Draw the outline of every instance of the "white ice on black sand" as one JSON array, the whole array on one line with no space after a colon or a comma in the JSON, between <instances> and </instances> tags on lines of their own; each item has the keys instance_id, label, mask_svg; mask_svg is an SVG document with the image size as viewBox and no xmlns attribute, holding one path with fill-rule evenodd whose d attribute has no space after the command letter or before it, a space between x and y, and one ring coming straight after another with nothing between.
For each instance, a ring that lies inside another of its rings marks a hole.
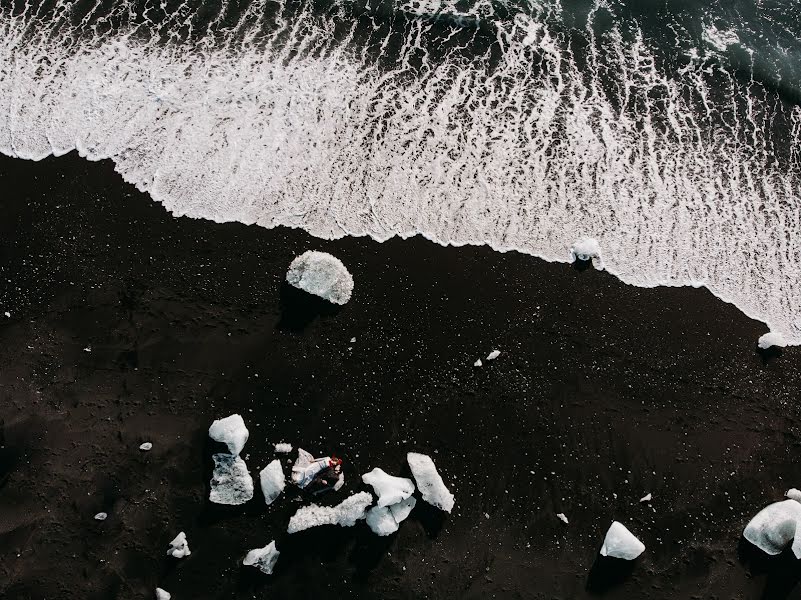
<instances>
[{"instance_id":1,"label":"white ice on black sand","mask_svg":"<svg viewBox=\"0 0 801 600\"><path fill-rule=\"evenodd\" d=\"M593 265L597 268L601 268L601 251L599 242L595 238L585 237L575 241L570 250L571 263L576 260L585 261L593 260Z\"/></svg>"},{"instance_id":2,"label":"white ice on black sand","mask_svg":"<svg viewBox=\"0 0 801 600\"><path fill-rule=\"evenodd\" d=\"M243 504L251 499L254 493L254 484L251 476L244 461L238 456L220 453L213 455L214 469L211 481L209 498L213 503L228 505L238 505Z\"/></svg>"},{"instance_id":3,"label":"white ice on black sand","mask_svg":"<svg viewBox=\"0 0 801 600\"><path fill-rule=\"evenodd\" d=\"M342 262L337 258L327 253L316 251L307 251L294 259L290 265L286 278L287 282L295 287L339 305L344 305L350 300L354 284L352 276Z\"/></svg>"},{"instance_id":4,"label":"white ice on black sand","mask_svg":"<svg viewBox=\"0 0 801 600\"><path fill-rule=\"evenodd\" d=\"M158 600L170 600L171 598L171 594L165 590L161 588L156 588L155 593L155 599Z\"/></svg>"},{"instance_id":5,"label":"white ice on black sand","mask_svg":"<svg viewBox=\"0 0 801 600\"><path fill-rule=\"evenodd\" d=\"M292 444L281 442L274 444L274 451L277 453L291 453L293 449Z\"/></svg>"},{"instance_id":6,"label":"white ice on black sand","mask_svg":"<svg viewBox=\"0 0 801 600\"><path fill-rule=\"evenodd\" d=\"M746 526L743 532L743 537L748 541L769 555L775 555L779 554L792 544L792 550L797 558L801 558L801 532L798 527L801 522L801 503L793 498L783 501L772 503L760 511Z\"/></svg>"},{"instance_id":7,"label":"white ice on black sand","mask_svg":"<svg viewBox=\"0 0 801 600\"><path fill-rule=\"evenodd\" d=\"M314 505L301 507L290 519L287 531L291 534L313 527L325 525L353 526L359 520L365 518L366 510L372 502L372 495L368 492L360 492L348 498L334 507L326 507Z\"/></svg>"},{"instance_id":8,"label":"white ice on black sand","mask_svg":"<svg viewBox=\"0 0 801 600\"><path fill-rule=\"evenodd\" d=\"M170 547L167 552L167 555L176 558L182 558L191 554L185 533L182 530L170 543Z\"/></svg>"},{"instance_id":9,"label":"white ice on black sand","mask_svg":"<svg viewBox=\"0 0 801 600\"><path fill-rule=\"evenodd\" d=\"M445 511L450 513L454 505L454 497L446 487L431 458L424 454L409 452L407 456L407 460L418 488L424 501Z\"/></svg>"},{"instance_id":10,"label":"white ice on black sand","mask_svg":"<svg viewBox=\"0 0 801 600\"><path fill-rule=\"evenodd\" d=\"M628 560L635 560L645 549L645 545L631 533L624 525L615 520L611 525L606 534L600 553L603 556Z\"/></svg>"},{"instance_id":11,"label":"white ice on black sand","mask_svg":"<svg viewBox=\"0 0 801 600\"><path fill-rule=\"evenodd\" d=\"M758 342L758 347L763 350L767 350L768 348L775 347L782 348L786 346L785 339L781 333L771 331L759 337Z\"/></svg>"},{"instance_id":12,"label":"white ice on black sand","mask_svg":"<svg viewBox=\"0 0 801 600\"><path fill-rule=\"evenodd\" d=\"M249 437L249 432L245 425L242 417L238 414L233 414L225 418L215 420L209 428L209 434L210 438L218 442L225 443L228 447L230 453L237 456L242 450Z\"/></svg>"},{"instance_id":13,"label":"white ice on black sand","mask_svg":"<svg viewBox=\"0 0 801 600\"><path fill-rule=\"evenodd\" d=\"M362 479L365 484L370 485L378 496L377 506L384 507L395 504L410 497L413 493L415 488L413 483L410 479L392 476L388 474L380 468L376 467L371 471L362 475Z\"/></svg>"},{"instance_id":14,"label":"white ice on black sand","mask_svg":"<svg viewBox=\"0 0 801 600\"><path fill-rule=\"evenodd\" d=\"M269 505L274 502L285 488L285 478L282 466L280 460L275 459L264 468L260 473L260 483L266 504Z\"/></svg>"},{"instance_id":15,"label":"white ice on black sand","mask_svg":"<svg viewBox=\"0 0 801 600\"><path fill-rule=\"evenodd\" d=\"M262 548L254 549L249 551L243 561L243 565L248 566L252 566L259 569L266 574L271 574L280 554L276 547L275 541Z\"/></svg>"}]
</instances>

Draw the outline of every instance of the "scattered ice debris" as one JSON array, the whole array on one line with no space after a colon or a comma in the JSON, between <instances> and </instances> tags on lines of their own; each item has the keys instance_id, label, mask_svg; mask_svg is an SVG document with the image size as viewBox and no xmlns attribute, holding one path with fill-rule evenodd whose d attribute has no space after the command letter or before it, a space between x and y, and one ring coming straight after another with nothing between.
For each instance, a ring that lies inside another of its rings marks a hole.
<instances>
[{"instance_id":1,"label":"scattered ice debris","mask_svg":"<svg viewBox=\"0 0 801 600\"><path fill-rule=\"evenodd\" d=\"M286 281L295 287L339 305L344 305L350 300L354 284L352 276L342 262L337 258L327 253L316 251L307 251L293 260L286 275Z\"/></svg>"},{"instance_id":2,"label":"scattered ice debris","mask_svg":"<svg viewBox=\"0 0 801 600\"><path fill-rule=\"evenodd\" d=\"M645 546L623 525L620 522L614 521L607 532L600 553L600 555L627 560L634 560L645 550Z\"/></svg>"},{"instance_id":3,"label":"scattered ice debris","mask_svg":"<svg viewBox=\"0 0 801 600\"><path fill-rule=\"evenodd\" d=\"M568 519L564 513L559 513L556 515L563 523L567 524L569 523Z\"/></svg>"},{"instance_id":4,"label":"scattered ice debris","mask_svg":"<svg viewBox=\"0 0 801 600\"><path fill-rule=\"evenodd\" d=\"M315 458L308 452L298 447L298 457L292 468L291 478L293 483L302 489L307 487L316 477L328 468L334 468L336 464L336 459L329 457ZM340 489L344 483L344 477L340 472L339 480L334 489Z\"/></svg>"},{"instance_id":5,"label":"scattered ice debris","mask_svg":"<svg viewBox=\"0 0 801 600\"><path fill-rule=\"evenodd\" d=\"M416 503L415 497L410 497L388 507L380 506L376 506L370 509L366 515L366 520L367 524L374 533L380 536L386 536L396 532L399 528L399 524L410 514Z\"/></svg>"},{"instance_id":6,"label":"scattered ice debris","mask_svg":"<svg viewBox=\"0 0 801 600\"><path fill-rule=\"evenodd\" d=\"M138 448L142 451L149 451L152 449L153 445L151 442L143 442Z\"/></svg>"},{"instance_id":7,"label":"scattered ice debris","mask_svg":"<svg viewBox=\"0 0 801 600\"><path fill-rule=\"evenodd\" d=\"M487 361L491 361L496 359L501 354L500 351L496 349L496 350L491 351L489 355L486 358Z\"/></svg>"},{"instance_id":8,"label":"scattered ice debris","mask_svg":"<svg viewBox=\"0 0 801 600\"><path fill-rule=\"evenodd\" d=\"M260 483L266 504L269 505L274 502L284 489L285 485L285 477L280 460L275 459L264 468L260 473Z\"/></svg>"},{"instance_id":9,"label":"scattered ice debris","mask_svg":"<svg viewBox=\"0 0 801 600\"><path fill-rule=\"evenodd\" d=\"M353 337L351 338L349 343L353 344L354 343L356 342L356 337Z\"/></svg>"},{"instance_id":10,"label":"scattered ice debris","mask_svg":"<svg viewBox=\"0 0 801 600\"><path fill-rule=\"evenodd\" d=\"M600 267L601 261L601 251L599 242L594 238L585 237L578 240L570 248L571 262L578 260L586 262L592 260L595 267Z\"/></svg>"},{"instance_id":11,"label":"scattered ice debris","mask_svg":"<svg viewBox=\"0 0 801 600\"><path fill-rule=\"evenodd\" d=\"M800 503L801 503L801 491L795 488L791 488L786 492L785 496L790 499L794 500Z\"/></svg>"},{"instance_id":12,"label":"scattered ice debris","mask_svg":"<svg viewBox=\"0 0 801 600\"><path fill-rule=\"evenodd\" d=\"M109 515L105 512L100 512L94 515L94 519L100 521L105 521Z\"/></svg>"},{"instance_id":13,"label":"scattered ice debris","mask_svg":"<svg viewBox=\"0 0 801 600\"><path fill-rule=\"evenodd\" d=\"M368 492L363 491L349 497L339 504L333 507L326 507L313 505L301 507L290 519L287 531L291 534L317 526L328 525L352 526L360 519L365 518L365 512L372 502L372 495Z\"/></svg>"},{"instance_id":14,"label":"scattered ice debris","mask_svg":"<svg viewBox=\"0 0 801 600\"><path fill-rule=\"evenodd\" d=\"M786 547L792 543L792 550L796 558L801 558L801 530L799 526L801 522L801 503L793 499L789 499L768 505L758 513L746 526L742 536L751 543L769 555L776 555L784 551Z\"/></svg>"},{"instance_id":15,"label":"scattered ice debris","mask_svg":"<svg viewBox=\"0 0 801 600\"><path fill-rule=\"evenodd\" d=\"M771 331L759 337L758 342L758 348L765 350L772 347L777 347L782 348L786 346L786 343L782 334L778 332Z\"/></svg>"},{"instance_id":16,"label":"scattered ice debris","mask_svg":"<svg viewBox=\"0 0 801 600\"><path fill-rule=\"evenodd\" d=\"M392 476L381 469L376 467L371 471L361 476L365 484L370 485L378 496L377 507L386 507L397 503L410 497L414 492L414 484L410 479Z\"/></svg>"},{"instance_id":17,"label":"scattered ice debris","mask_svg":"<svg viewBox=\"0 0 801 600\"><path fill-rule=\"evenodd\" d=\"M156 588L155 592L155 596L156 600L170 600L171 598L171 594L165 590L161 588Z\"/></svg>"},{"instance_id":18,"label":"scattered ice debris","mask_svg":"<svg viewBox=\"0 0 801 600\"><path fill-rule=\"evenodd\" d=\"M274 449L276 453L291 453L293 449L292 444L282 442L274 444Z\"/></svg>"},{"instance_id":19,"label":"scattered ice debris","mask_svg":"<svg viewBox=\"0 0 801 600\"><path fill-rule=\"evenodd\" d=\"M209 428L209 434L210 438L218 442L225 443L228 447L230 453L234 455L239 455L248 439L249 433L240 414L233 414L228 417L221 419L215 420Z\"/></svg>"},{"instance_id":20,"label":"scattered ice debris","mask_svg":"<svg viewBox=\"0 0 801 600\"><path fill-rule=\"evenodd\" d=\"M450 513L454 505L454 496L449 492L430 457L420 453L408 452L407 460L418 488L424 501Z\"/></svg>"},{"instance_id":21,"label":"scattered ice debris","mask_svg":"<svg viewBox=\"0 0 801 600\"><path fill-rule=\"evenodd\" d=\"M646 495L642 497L639 501L640 503L644 503L651 502L652 498L652 494L651 493L647 493Z\"/></svg>"},{"instance_id":22,"label":"scattered ice debris","mask_svg":"<svg viewBox=\"0 0 801 600\"><path fill-rule=\"evenodd\" d=\"M246 464L240 457L228 454L214 454L212 458L215 464L212 478L210 484L210 491L209 498L211 502L227 505L238 505L243 504L252 499L254 492L254 486L252 478L248 471Z\"/></svg>"},{"instance_id":23,"label":"scattered ice debris","mask_svg":"<svg viewBox=\"0 0 801 600\"><path fill-rule=\"evenodd\" d=\"M170 547L167 552L167 555L179 559L190 555L191 553L185 533L182 530L170 543Z\"/></svg>"},{"instance_id":24,"label":"scattered ice debris","mask_svg":"<svg viewBox=\"0 0 801 600\"><path fill-rule=\"evenodd\" d=\"M266 574L271 574L280 554L276 547L274 540L269 544L262 548L250 550L243 560L243 565L256 567Z\"/></svg>"},{"instance_id":25,"label":"scattered ice debris","mask_svg":"<svg viewBox=\"0 0 801 600\"><path fill-rule=\"evenodd\" d=\"M478 359L473 365L473 366L478 368L483 366L481 359Z\"/></svg>"}]
</instances>

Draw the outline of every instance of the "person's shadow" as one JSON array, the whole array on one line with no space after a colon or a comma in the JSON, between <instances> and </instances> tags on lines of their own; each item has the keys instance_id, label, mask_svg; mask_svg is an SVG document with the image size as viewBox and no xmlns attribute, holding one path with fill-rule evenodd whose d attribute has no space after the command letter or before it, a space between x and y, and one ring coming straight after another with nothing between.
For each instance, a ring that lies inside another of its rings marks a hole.
<instances>
[{"instance_id":1,"label":"person's shadow","mask_svg":"<svg viewBox=\"0 0 801 600\"><path fill-rule=\"evenodd\" d=\"M339 312L342 307L319 297L294 287L287 282L283 280L280 290L279 306L281 315L277 327L280 330L295 332L303 331L315 318L322 316L332 316Z\"/></svg>"},{"instance_id":2,"label":"person's shadow","mask_svg":"<svg viewBox=\"0 0 801 600\"><path fill-rule=\"evenodd\" d=\"M761 599L766 600L784 600L788 598L801 579L801 564L789 547L780 554L775 556L770 556L746 540L742 536L738 544L737 553L739 562L747 569L751 577L766 576L766 582Z\"/></svg>"}]
</instances>

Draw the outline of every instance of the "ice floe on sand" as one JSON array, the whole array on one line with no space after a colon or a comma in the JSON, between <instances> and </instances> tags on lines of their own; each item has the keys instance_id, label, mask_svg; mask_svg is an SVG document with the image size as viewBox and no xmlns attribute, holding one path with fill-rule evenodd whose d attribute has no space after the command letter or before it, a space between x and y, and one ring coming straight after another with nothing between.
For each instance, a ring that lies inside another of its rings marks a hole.
<instances>
[{"instance_id":1,"label":"ice floe on sand","mask_svg":"<svg viewBox=\"0 0 801 600\"><path fill-rule=\"evenodd\" d=\"M243 565L248 566L252 566L259 569L266 574L271 574L280 554L276 548L275 541L262 548L254 549L249 551L243 561Z\"/></svg>"},{"instance_id":2,"label":"ice floe on sand","mask_svg":"<svg viewBox=\"0 0 801 600\"><path fill-rule=\"evenodd\" d=\"M606 534L600 553L603 556L628 560L635 560L645 549L644 544L638 539L620 522L614 521L611 525Z\"/></svg>"},{"instance_id":3,"label":"ice floe on sand","mask_svg":"<svg viewBox=\"0 0 801 600\"><path fill-rule=\"evenodd\" d=\"M323 525L339 525L345 527L353 526L359 520L365 518L365 513L372 501L372 495L368 492L360 492L348 498L334 507L326 507L314 505L301 507L290 519L287 531L291 534L307 529Z\"/></svg>"},{"instance_id":4,"label":"ice floe on sand","mask_svg":"<svg viewBox=\"0 0 801 600\"><path fill-rule=\"evenodd\" d=\"M437 470L432 459L428 456L420 453L408 452L407 460L418 488L424 501L445 511L450 513L454 505L454 496L449 492Z\"/></svg>"},{"instance_id":5,"label":"ice floe on sand","mask_svg":"<svg viewBox=\"0 0 801 600\"><path fill-rule=\"evenodd\" d=\"M282 442L274 444L274 451L277 453L285 453L287 454L292 452L293 448L292 444Z\"/></svg>"},{"instance_id":6,"label":"ice floe on sand","mask_svg":"<svg viewBox=\"0 0 801 600\"><path fill-rule=\"evenodd\" d=\"M491 361L494 360L499 357L501 353L499 350L495 349L496 350L491 351L487 357L486 358L487 361Z\"/></svg>"},{"instance_id":7,"label":"ice floe on sand","mask_svg":"<svg viewBox=\"0 0 801 600\"><path fill-rule=\"evenodd\" d=\"M352 276L342 262L337 258L327 253L316 251L307 251L294 259L290 265L286 278L287 282L295 287L339 305L344 305L350 300L354 284Z\"/></svg>"},{"instance_id":8,"label":"ice floe on sand","mask_svg":"<svg viewBox=\"0 0 801 600\"><path fill-rule=\"evenodd\" d=\"M143 442L138 448L142 451L149 451L152 449L153 445L151 442Z\"/></svg>"},{"instance_id":9,"label":"ice floe on sand","mask_svg":"<svg viewBox=\"0 0 801 600\"><path fill-rule=\"evenodd\" d=\"M743 537L748 541L769 555L775 555L779 554L792 544L792 550L797 558L801 558L801 531L799 527L801 520L801 503L794 499L790 499L773 503L762 509L746 526L743 532Z\"/></svg>"},{"instance_id":10,"label":"ice floe on sand","mask_svg":"<svg viewBox=\"0 0 801 600\"><path fill-rule=\"evenodd\" d=\"M785 339L781 333L771 331L759 337L757 345L759 349L766 350L772 347L782 348L786 346Z\"/></svg>"},{"instance_id":11,"label":"ice floe on sand","mask_svg":"<svg viewBox=\"0 0 801 600\"><path fill-rule=\"evenodd\" d=\"M190 555L191 554L185 532L181 531L170 543L170 547L167 551L167 555L179 559Z\"/></svg>"},{"instance_id":12,"label":"ice floe on sand","mask_svg":"<svg viewBox=\"0 0 801 600\"><path fill-rule=\"evenodd\" d=\"M98 513L94 515L94 519L100 521L105 521L109 515L105 512L98 512Z\"/></svg>"},{"instance_id":13,"label":"ice floe on sand","mask_svg":"<svg viewBox=\"0 0 801 600\"><path fill-rule=\"evenodd\" d=\"M370 485L378 496L377 507L383 507L390 506L408 498L413 494L415 488L414 484L410 479L392 476L381 469L376 467L371 471L361 476L365 484Z\"/></svg>"},{"instance_id":14,"label":"ice floe on sand","mask_svg":"<svg viewBox=\"0 0 801 600\"><path fill-rule=\"evenodd\" d=\"M227 505L238 505L243 504L251 499L254 493L254 484L245 462L238 456L220 453L213 455L214 469L211 481L209 498L211 502Z\"/></svg>"},{"instance_id":15,"label":"ice floe on sand","mask_svg":"<svg viewBox=\"0 0 801 600\"><path fill-rule=\"evenodd\" d=\"M371 508L366 514L366 522L369 528L376 534L380 536L387 536L397 531L401 522L407 518L417 503L415 497L409 497L405 499L388 506L376 506Z\"/></svg>"},{"instance_id":16,"label":"ice floe on sand","mask_svg":"<svg viewBox=\"0 0 801 600\"><path fill-rule=\"evenodd\" d=\"M230 453L237 456L242 450L249 437L249 432L245 425L242 417L238 414L233 414L228 417L221 419L215 420L209 428L209 434L210 438L218 442L225 443L228 447Z\"/></svg>"},{"instance_id":17,"label":"ice floe on sand","mask_svg":"<svg viewBox=\"0 0 801 600\"><path fill-rule=\"evenodd\" d=\"M285 488L285 476L280 461L276 458L264 468L260 473L260 484L264 497L266 505L272 504L278 497Z\"/></svg>"},{"instance_id":18,"label":"ice floe on sand","mask_svg":"<svg viewBox=\"0 0 801 600\"><path fill-rule=\"evenodd\" d=\"M165 590L161 588L156 588L155 593L155 599L158 600L170 600L171 598L171 594Z\"/></svg>"}]
</instances>

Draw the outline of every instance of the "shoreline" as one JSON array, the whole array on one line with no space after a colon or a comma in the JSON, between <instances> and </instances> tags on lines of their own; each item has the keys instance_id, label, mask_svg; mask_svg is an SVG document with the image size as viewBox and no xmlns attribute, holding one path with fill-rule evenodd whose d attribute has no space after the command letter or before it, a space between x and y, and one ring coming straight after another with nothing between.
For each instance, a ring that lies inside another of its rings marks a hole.
<instances>
[{"instance_id":1,"label":"shoreline","mask_svg":"<svg viewBox=\"0 0 801 600\"><path fill-rule=\"evenodd\" d=\"M378 243L366 238L317 239L299 230L273 229L171 216L161 205L122 181L110 161L90 162L73 154L36 162L0 157L4 220L0 225L0 311L12 314L0 322L0 395L0 592L11 598L142 598L161 586L178 598L377 598L596 597L590 575L610 520L620 520L647 545L631 574L604 591L608 598L767 597L788 582L784 562L758 567L741 557L740 532L752 515L799 483L795 452L799 442L801 355L792 347L769 359L755 352L764 326L702 288L629 286L607 272L577 269L518 253L499 253L485 246L444 247L419 237ZM403 476L407 450L430 454L456 499L456 509L447 519L420 506L391 538L377 538L362 524L346 529L328 527L287 538L285 524L300 504L288 493L266 508L259 495L238 510L208 504L211 447L205 433L212 419L240 412L251 433L243 454L252 475L273 459L272 442L285 441L319 455L333 453L346 459L346 487L327 504L363 488L359 475L377 466ZM292 257L312 248L340 257L355 278L354 298L341 309L320 312L281 283ZM271 578L240 566L245 553L276 538L286 548ZM184 529L193 555L174 563L165 556L167 541ZM502 356L478 370L472 362L498 348ZM110 516L100 524L91 517L102 509ZM137 449L144 440L154 443L148 454ZM648 492L655 496L650 506L638 502Z\"/></svg>"}]
</instances>

